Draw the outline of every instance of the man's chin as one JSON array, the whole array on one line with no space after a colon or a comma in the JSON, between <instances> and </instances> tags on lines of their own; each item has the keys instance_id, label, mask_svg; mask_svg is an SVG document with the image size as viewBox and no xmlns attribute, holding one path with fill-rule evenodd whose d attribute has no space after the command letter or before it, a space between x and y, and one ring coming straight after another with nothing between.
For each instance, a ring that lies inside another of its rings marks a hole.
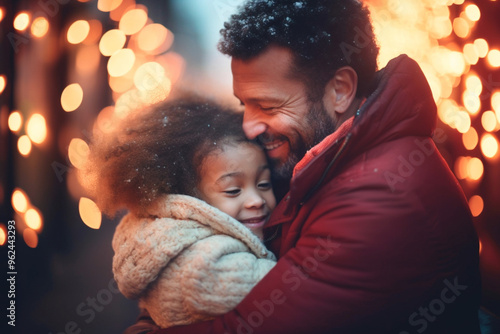
<instances>
[{"instance_id":1,"label":"man's chin","mask_svg":"<svg viewBox=\"0 0 500 334\"><path fill-rule=\"evenodd\" d=\"M279 181L287 181L291 180L293 174L293 170L298 161L295 160L297 159L288 159L287 161L283 162L276 159L272 159L271 161L272 167L272 173L274 180Z\"/></svg>"}]
</instances>

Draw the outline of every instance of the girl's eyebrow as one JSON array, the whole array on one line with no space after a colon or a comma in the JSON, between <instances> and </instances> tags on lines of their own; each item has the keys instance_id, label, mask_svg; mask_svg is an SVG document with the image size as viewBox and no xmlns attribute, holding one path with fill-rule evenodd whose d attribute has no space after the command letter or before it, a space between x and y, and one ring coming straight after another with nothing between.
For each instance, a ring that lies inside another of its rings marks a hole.
<instances>
[{"instance_id":1,"label":"girl's eyebrow","mask_svg":"<svg viewBox=\"0 0 500 334\"><path fill-rule=\"evenodd\" d=\"M224 174L218 178L215 182L215 184L217 184L221 183L227 179L230 178L234 178L242 176L243 174L242 172L236 171L237 172L232 172ZM260 173L267 169L271 170L268 164L264 164L264 165L259 166L258 171Z\"/></svg>"},{"instance_id":2,"label":"girl's eyebrow","mask_svg":"<svg viewBox=\"0 0 500 334\"><path fill-rule=\"evenodd\" d=\"M217 179L215 183L218 184L229 178L233 178L241 176L244 173L240 172L229 172L231 173L224 174Z\"/></svg>"}]
</instances>

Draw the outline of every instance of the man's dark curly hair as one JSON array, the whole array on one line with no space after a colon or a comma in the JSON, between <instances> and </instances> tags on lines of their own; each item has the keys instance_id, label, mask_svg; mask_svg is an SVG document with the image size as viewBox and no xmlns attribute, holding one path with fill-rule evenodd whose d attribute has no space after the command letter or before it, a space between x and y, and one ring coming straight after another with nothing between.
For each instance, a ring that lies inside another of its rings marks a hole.
<instances>
[{"instance_id":1,"label":"man's dark curly hair","mask_svg":"<svg viewBox=\"0 0 500 334\"><path fill-rule=\"evenodd\" d=\"M142 214L150 203L164 194L183 194L198 197L197 187L204 158L224 145L248 141L242 129L242 114L202 97L183 94L183 96L157 104L129 115L117 125L112 133L95 135L90 145L90 152L87 164L80 174L80 179L103 212L111 216L121 209L126 209L137 214Z\"/></svg>"},{"instance_id":2,"label":"man's dark curly hair","mask_svg":"<svg viewBox=\"0 0 500 334\"><path fill-rule=\"evenodd\" d=\"M218 47L221 52L237 59L247 60L259 55L269 46L274 45L290 49L294 57L294 66L291 75L305 82L310 100L319 100L323 95L326 84L340 67L349 66L355 70L358 76L357 97L364 96L370 92L372 81L377 68L378 47L376 43L368 9L356 0L248 0L238 12L232 16L221 31L222 37Z\"/></svg>"}]
</instances>

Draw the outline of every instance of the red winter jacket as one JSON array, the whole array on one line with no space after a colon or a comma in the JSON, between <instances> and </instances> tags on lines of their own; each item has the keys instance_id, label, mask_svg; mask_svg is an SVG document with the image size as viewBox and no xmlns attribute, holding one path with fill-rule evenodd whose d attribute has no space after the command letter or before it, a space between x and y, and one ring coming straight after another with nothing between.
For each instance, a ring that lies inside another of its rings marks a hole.
<instances>
[{"instance_id":1,"label":"red winter jacket","mask_svg":"<svg viewBox=\"0 0 500 334\"><path fill-rule=\"evenodd\" d=\"M233 311L207 322L155 331L154 334L181 333L364 333L428 334L465 333L470 334L479 333L477 318L480 290L478 263L478 243L467 204L462 191L431 139L436 121L436 107L426 80L417 64L405 55L392 60L379 74L377 87L360 109L351 126L347 123L310 152L296 168L289 192L274 211L269 224L270 235L277 228L279 235L270 247L279 257L279 262Z\"/></svg>"}]
</instances>

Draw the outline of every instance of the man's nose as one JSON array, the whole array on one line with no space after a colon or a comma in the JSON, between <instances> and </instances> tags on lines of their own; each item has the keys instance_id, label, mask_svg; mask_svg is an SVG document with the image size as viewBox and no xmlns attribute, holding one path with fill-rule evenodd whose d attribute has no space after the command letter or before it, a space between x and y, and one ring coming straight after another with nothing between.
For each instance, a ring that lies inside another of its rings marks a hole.
<instances>
[{"instance_id":1,"label":"man's nose","mask_svg":"<svg viewBox=\"0 0 500 334\"><path fill-rule=\"evenodd\" d=\"M266 131L266 124L262 122L261 118L259 117L259 113L249 108L245 108L243 122L242 127L248 139L254 139L258 136Z\"/></svg>"}]
</instances>

